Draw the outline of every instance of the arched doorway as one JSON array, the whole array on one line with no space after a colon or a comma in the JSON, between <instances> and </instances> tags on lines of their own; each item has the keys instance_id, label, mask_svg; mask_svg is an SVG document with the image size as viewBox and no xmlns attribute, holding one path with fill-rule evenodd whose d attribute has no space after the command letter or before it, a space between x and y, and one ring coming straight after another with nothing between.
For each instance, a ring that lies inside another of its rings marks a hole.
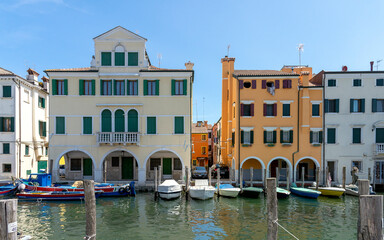
<instances>
[{"instance_id":1,"label":"arched doorway","mask_svg":"<svg viewBox=\"0 0 384 240\"><path fill-rule=\"evenodd\" d=\"M138 170L139 168L137 160L133 154L125 150L116 150L111 152L104 158L102 167L103 171L103 179L107 181L130 181L138 179Z\"/></svg>"},{"instance_id":2,"label":"arched doorway","mask_svg":"<svg viewBox=\"0 0 384 240\"><path fill-rule=\"evenodd\" d=\"M243 174L243 181L251 181L251 167L252 169L252 181L262 181L263 179L263 170L265 167L263 163L260 159L254 157L250 157L245 159L244 159L241 165L241 167Z\"/></svg>"},{"instance_id":3,"label":"arched doorway","mask_svg":"<svg viewBox=\"0 0 384 240\"><path fill-rule=\"evenodd\" d=\"M304 173L304 181L312 181L312 182L316 180L316 167L320 167L317 161L317 160L307 157L303 157L305 158L302 158L297 161L295 169L296 173L296 181L301 181ZM303 169L304 167L304 171L303 173Z\"/></svg>"},{"instance_id":4,"label":"arched doorway","mask_svg":"<svg viewBox=\"0 0 384 240\"><path fill-rule=\"evenodd\" d=\"M101 126L102 124L101 131L104 132L112 132L112 114L110 110L106 109L102 111L101 118Z\"/></svg>"},{"instance_id":5,"label":"arched doorway","mask_svg":"<svg viewBox=\"0 0 384 240\"><path fill-rule=\"evenodd\" d=\"M155 175L154 168L161 166L162 168L162 179L166 179L183 180L183 172L184 166L181 158L175 153L171 151L165 150L160 150L153 153L147 158L146 165L146 179L153 180Z\"/></svg>"},{"instance_id":6,"label":"arched doorway","mask_svg":"<svg viewBox=\"0 0 384 240\"><path fill-rule=\"evenodd\" d=\"M288 171L292 170L291 165L287 159L280 157L273 159L269 164L269 169L268 169L270 178L271 177L277 177L277 171L279 174L279 181L286 181L287 179Z\"/></svg>"},{"instance_id":7,"label":"arched doorway","mask_svg":"<svg viewBox=\"0 0 384 240\"><path fill-rule=\"evenodd\" d=\"M59 160L57 162L59 171L59 175L61 178L61 180L77 180L90 179L94 179L94 167L95 169L93 158L89 154L82 151L74 150L73 151L69 151L60 156Z\"/></svg>"}]
</instances>

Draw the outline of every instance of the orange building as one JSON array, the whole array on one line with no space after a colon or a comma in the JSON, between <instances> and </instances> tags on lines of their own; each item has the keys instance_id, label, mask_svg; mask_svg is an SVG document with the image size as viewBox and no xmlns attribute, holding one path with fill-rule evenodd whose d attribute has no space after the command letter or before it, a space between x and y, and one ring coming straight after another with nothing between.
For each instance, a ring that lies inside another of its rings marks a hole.
<instances>
[{"instance_id":1,"label":"orange building","mask_svg":"<svg viewBox=\"0 0 384 240\"><path fill-rule=\"evenodd\" d=\"M192 167L201 166L208 167L209 159L209 129L212 129L212 126L207 123L207 121L198 121L197 123L193 123L192 130Z\"/></svg>"},{"instance_id":2,"label":"orange building","mask_svg":"<svg viewBox=\"0 0 384 240\"><path fill-rule=\"evenodd\" d=\"M243 169L243 180L249 180L251 166L253 170L253 180L260 183L264 177L264 168L268 177L275 177L278 168L281 180L286 180L287 172L292 180L301 178L301 171L304 166L304 176L306 181L313 181L315 176L315 168L321 166L322 140L322 87L312 85L309 81L312 77L312 68L305 66L284 66L280 71L274 70L234 70L235 59L226 57L221 60L222 64L222 115L221 156L223 163L236 170L237 179L239 179L239 169Z\"/></svg>"}]
</instances>

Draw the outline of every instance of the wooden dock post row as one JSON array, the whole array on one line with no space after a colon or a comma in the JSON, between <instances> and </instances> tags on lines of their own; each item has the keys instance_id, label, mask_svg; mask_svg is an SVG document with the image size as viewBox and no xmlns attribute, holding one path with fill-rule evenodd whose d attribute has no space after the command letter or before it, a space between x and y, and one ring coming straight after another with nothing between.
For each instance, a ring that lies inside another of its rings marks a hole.
<instances>
[{"instance_id":1,"label":"wooden dock post row","mask_svg":"<svg viewBox=\"0 0 384 240\"><path fill-rule=\"evenodd\" d=\"M302 181L302 186L304 189L305 181L305 167L302 167L302 175L301 173Z\"/></svg>"},{"instance_id":2,"label":"wooden dock post row","mask_svg":"<svg viewBox=\"0 0 384 240\"><path fill-rule=\"evenodd\" d=\"M290 188L290 175L289 168L287 168L286 171L286 187L288 191Z\"/></svg>"},{"instance_id":3,"label":"wooden dock post row","mask_svg":"<svg viewBox=\"0 0 384 240\"><path fill-rule=\"evenodd\" d=\"M369 195L370 193L369 184L369 180L363 179L359 179L358 182L358 188L359 196L364 195Z\"/></svg>"},{"instance_id":4,"label":"wooden dock post row","mask_svg":"<svg viewBox=\"0 0 384 240\"><path fill-rule=\"evenodd\" d=\"M95 194L94 181L92 180L85 180L83 181L84 187L85 204L86 220L86 235L85 240L96 240L96 201Z\"/></svg>"},{"instance_id":5,"label":"wooden dock post row","mask_svg":"<svg viewBox=\"0 0 384 240\"><path fill-rule=\"evenodd\" d=\"M267 183L266 185L267 181L266 183L267 175L267 171L268 170L264 169L263 174L263 186L266 190Z\"/></svg>"},{"instance_id":6,"label":"wooden dock post row","mask_svg":"<svg viewBox=\"0 0 384 240\"><path fill-rule=\"evenodd\" d=\"M382 212L383 206L383 196L379 195L361 195L359 198L358 224L357 229L357 239L360 240L375 239L373 240L379 239L383 239L382 227L383 211ZM360 190L360 183L359 188Z\"/></svg>"},{"instance_id":7,"label":"wooden dock post row","mask_svg":"<svg viewBox=\"0 0 384 240\"><path fill-rule=\"evenodd\" d=\"M159 166L158 167L158 185L160 185L162 180L162 171L161 173L162 169L161 165Z\"/></svg>"},{"instance_id":8,"label":"wooden dock post row","mask_svg":"<svg viewBox=\"0 0 384 240\"><path fill-rule=\"evenodd\" d=\"M276 187L276 179L274 178L268 178L267 181L267 198L268 228L267 239L270 240L277 240L278 232L278 226L276 222L278 219L278 215Z\"/></svg>"},{"instance_id":9,"label":"wooden dock post row","mask_svg":"<svg viewBox=\"0 0 384 240\"><path fill-rule=\"evenodd\" d=\"M9 240L16 240L17 238L17 203L18 203L17 199L8 199L6 200L0 200L0 239Z\"/></svg>"},{"instance_id":10,"label":"wooden dock post row","mask_svg":"<svg viewBox=\"0 0 384 240\"><path fill-rule=\"evenodd\" d=\"M345 190L346 184L346 168L347 167L343 166L343 177L342 182L342 186Z\"/></svg>"}]
</instances>

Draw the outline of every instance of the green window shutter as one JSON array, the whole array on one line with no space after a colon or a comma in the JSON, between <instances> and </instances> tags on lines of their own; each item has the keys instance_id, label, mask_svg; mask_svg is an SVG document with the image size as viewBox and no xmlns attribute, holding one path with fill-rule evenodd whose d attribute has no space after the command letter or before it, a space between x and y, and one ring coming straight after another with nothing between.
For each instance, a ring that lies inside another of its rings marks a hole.
<instances>
[{"instance_id":1,"label":"green window shutter","mask_svg":"<svg viewBox=\"0 0 384 240\"><path fill-rule=\"evenodd\" d=\"M361 143L361 128L353 128L353 143Z\"/></svg>"},{"instance_id":2,"label":"green window shutter","mask_svg":"<svg viewBox=\"0 0 384 240\"><path fill-rule=\"evenodd\" d=\"M147 134L156 134L156 117L147 117Z\"/></svg>"},{"instance_id":3,"label":"green window shutter","mask_svg":"<svg viewBox=\"0 0 384 240\"><path fill-rule=\"evenodd\" d=\"M319 131L319 143L322 143L323 141L323 131Z\"/></svg>"},{"instance_id":4,"label":"green window shutter","mask_svg":"<svg viewBox=\"0 0 384 240\"><path fill-rule=\"evenodd\" d=\"M29 155L29 146L27 145L25 145L25 155Z\"/></svg>"},{"instance_id":5,"label":"green window shutter","mask_svg":"<svg viewBox=\"0 0 384 240\"><path fill-rule=\"evenodd\" d=\"M131 109L128 113L128 132L138 132L138 114L136 110Z\"/></svg>"},{"instance_id":6,"label":"green window shutter","mask_svg":"<svg viewBox=\"0 0 384 240\"><path fill-rule=\"evenodd\" d=\"M335 100L336 104L336 113L339 113L339 99L337 99Z\"/></svg>"},{"instance_id":7,"label":"green window shutter","mask_svg":"<svg viewBox=\"0 0 384 240\"><path fill-rule=\"evenodd\" d=\"M79 80L79 95L84 95L84 80Z\"/></svg>"},{"instance_id":8,"label":"green window shutter","mask_svg":"<svg viewBox=\"0 0 384 240\"><path fill-rule=\"evenodd\" d=\"M91 80L92 90L92 95L95 95L95 80Z\"/></svg>"},{"instance_id":9,"label":"green window shutter","mask_svg":"<svg viewBox=\"0 0 384 240\"><path fill-rule=\"evenodd\" d=\"M336 136L336 129L334 128L328 128L327 131L327 143L330 144L335 144L336 140L335 142L336 138L335 140Z\"/></svg>"},{"instance_id":10,"label":"green window shutter","mask_svg":"<svg viewBox=\"0 0 384 240\"><path fill-rule=\"evenodd\" d=\"M365 99L361 99L361 110L364 114L365 110Z\"/></svg>"},{"instance_id":11,"label":"green window shutter","mask_svg":"<svg viewBox=\"0 0 384 240\"><path fill-rule=\"evenodd\" d=\"M147 80L144 80L143 84L144 84L143 88L143 92L144 96L148 95L148 84Z\"/></svg>"},{"instance_id":12,"label":"green window shutter","mask_svg":"<svg viewBox=\"0 0 384 240\"><path fill-rule=\"evenodd\" d=\"M46 137L47 135L46 122L43 122L43 131L42 136Z\"/></svg>"},{"instance_id":13,"label":"green window shutter","mask_svg":"<svg viewBox=\"0 0 384 240\"><path fill-rule=\"evenodd\" d=\"M104 66L111 66L111 52L102 52L101 55L101 65Z\"/></svg>"},{"instance_id":14,"label":"green window shutter","mask_svg":"<svg viewBox=\"0 0 384 240\"><path fill-rule=\"evenodd\" d=\"M171 82L171 92L172 96L175 95L175 80L172 79Z\"/></svg>"},{"instance_id":15,"label":"green window shutter","mask_svg":"<svg viewBox=\"0 0 384 240\"><path fill-rule=\"evenodd\" d=\"M264 143L267 143L267 131L264 131L264 135L263 133L264 137Z\"/></svg>"},{"instance_id":16,"label":"green window shutter","mask_svg":"<svg viewBox=\"0 0 384 240\"><path fill-rule=\"evenodd\" d=\"M159 80L155 80L156 84L156 95L159 96Z\"/></svg>"},{"instance_id":17,"label":"green window shutter","mask_svg":"<svg viewBox=\"0 0 384 240\"><path fill-rule=\"evenodd\" d=\"M124 111L120 110L117 110L115 113L115 132L125 132L125 126Z\"/></svg>"},{"instance_id":18,"label":"green window shutter","mask_svg":"<svg viewBox=\"0 0 384 240\"><path fill-rule=\"evenodd\" d=\"M175 117L175 134L184 134L184 117Z\"/></svg>"},{"instance_id":19,"label":"green window shutter","mask_svg":"<svg viewBox=\"0 0 384 240\"><path fill-rule=\"evenodd\" d=\"M288 142L293 143L293 130L291 130L289 131L290 137L290 141Z\"/></svg>"},{"instance_id":20,"label":"green window shutter","mask_svg":"<svg viewBox=\"0 0 384 240\"><path fill-rule=\"evenodd\" d=\"M125 53L123 52L115 52L115 66L125 66Z\"/></svg>"},{"instance_id":21,"label":"green window shutter","mask_svg":"<svg viewBox=\"0 0 384 240\"><path fill-rule=\"evenodd\" d=\"M350 99L350 113L354 112L353 111L353 105L354 99Z\"/></svg>"},{"instance_id":22,"label":"green window shutter","mask_svg":"<svg viewBox=\"0 0 384 240\"><path fill-rule=\"evenodd\" d=\"M244 131L241 131L241 139L240 143L243 144L244 142Z\"/></svg>"},{"instance_id":23,"label":"green window shutter","mask_svg":"<svg viewBox=\"0 0 384 240\"><path fill-rule=\"evenodd\" d=\"M11 86L3 86L3 97L11 97Z\"/></svg>"},{"instance_id":24,"label":"green window shutter","mask_svg":"<svg viewBox=\"0 0 384 240\"><path fill-rule=\"evenodd\" d=\"M0 132L3 132L3 117L0 117Z\"/></svg>"},{"instance_id":25,"label":"green window shutter","mask_svg":"<svg viewBox=\"0 0 384 240\"><path fill-rule=\"evenodd\" d=\"M47 99L43 98L42 99L42 108L45 108L46 104L45 106L45 100Z\"/></svg>"},{"instance_id":26,"label":"green window shutter","mask_svg":"<svg viewBox=\"0 0 384 240\"><path fill-rule=\"evenodd\" d=\"M11 119L11 132L14 132L14 117L9 118Z\"/></svg>"},{"instance_id":27,"label":"green window shutter","mask_svg":"<svg viewBox=\"0 0 384 240\"><path fill-rule=\"evenodd\" d=\"M325 99L324 102L324 112L327 113L329 112L329 103L328 99Z\"/></svg>"},{"instance_id":28,"label":"green window shutter","mask_svg":"<svg viewBox=\"0 0 384 240\"><path fill-rule=\"evenodd\" d=\"M377 112L377 99L372 99L372 112Z\"/></svg>"},{"instance_id":29,"label":"green window shutter","mask_svg":"<svg viewBox=\"0 0 384 240\"><path fill-rule=\"evenodd\" d=\"M254 142L254 131L251 130L250 133L250 143L253 144Z\"/></svg>"},{"instance_id":30,"label":"green window shutter","mask_svg":"<svg viewBox=\"0 0 384 240\"><path fill-rule=\"evenodd\" d=\"M128 66L138 66L138 52L129 52L128 55Z\"/></svg>"},{"instance_id":31,"label":"green window shutter","mask_svg":"<svg viewBox=\"0 0 384 240\"><path fill-rule=\"evenodd\" d=\"M313 131L310 131L310 143L313 143Z\"/></svg>"},{"instance_id":32,"label":"green window shutter","mask_svg":"<svg viewBox=\"0 0 384 240\"><path fill-rule=\"evenodd\" d=\"M103 80L100 80L100 95L103 95Z\"/></svg>"},{"instance_id":33,"label":"green window shutter","mask_svg":"<svg viewBox=\"0 0 384 240\"><path fill-rule=\"evenodd\" d=\"M68 80L66 79L64 79L64 95L68 95Z\"/></svg>"},{"instance_id":34,"label":"green window shutter","mask_svg":"<svg viewBox=\"0 0 384 240\"><path fill-rule=\"evenodd\" d=\"M65 118L63 117L56 117L56 134L65 134Z\"/></svg>"},{"instance_id":35,"label":"green window shutter","mask_svg":"<svg viewBox=\"0 0 384 240\"><path fill-rule=\"evenodd\" d=\"M8 143L3 143L3 154L9 154L10 152L10 144Z\"/></svg>"},{"instance_id":36,"label":"green window shutter","mask_svg":"<svg viewBox=\"0 0 384 240\"><path fill-rule=\"evenodd\" d=\"M280 143L283 143L283 130L280 130Z\"/></svg>"},{"instance_id":37,"label":"green window shutter","mask_svg":"<svg viewBox=\"0 0 384 240\"><path fill-rule=\"evenodd\" d=\"M128 96L131 95L130 92L130 87L131 81L127 80L127 94Z\"/></svg>"},{"instance_id":38,"label":"green window shutter","mask_svg":"<svg viewBox=\"0 0 384 240\"><path fill-rule=\"evenodd\" d=\"M52 82L52 95L57 95L57 80L53 79Z\"/></svg>"},{"instance_id":39,"label":"green window shutter","mask_svg":"<svg viewBox=\"0 0 384 240\"><path fill-rule=\"evenodd\" d=\"M276 135L277 135L275 130L274 132L273 130L273 143L276 143L277 139Z\"/></svg>"},{"instance_id":40,"label":"green window shutter","mask_svg":"<svg viewBox=\"0 0 384 240\"><path fill-rule=\"evenodd\" d=\"M183 82L183 95L187 95L187 79L184 79Z\"/></svg>"},{"instance_id":41,"label":"green window shutter","mask_svg":"<svg viewBox=\"0 0 384 240\"><path fill-rule=\"evenodd\" d=\"M83 117L83 134L92 134L92 117Z\"/></svg>"},{"instance_id":42,"label":"green window shutter","mask_svg":"<svg viewBox=\"0 0 384 240\"><path fill-rule=\"evenodd\" d=\"M290 104L283 104L283 116L290 116Z\"/></svg>"},{"instance_id":43,"label":"green window shutter","mask_svg":"<svg viewBox=\"0 0 384 240\"><path fill-rule=\"evenodd\" d=\"M111 120L112 116L111 111L106 109L107 110L103 110L102 115L102 132L112 132L112 118Z\"/></svg>"}]
</instances>

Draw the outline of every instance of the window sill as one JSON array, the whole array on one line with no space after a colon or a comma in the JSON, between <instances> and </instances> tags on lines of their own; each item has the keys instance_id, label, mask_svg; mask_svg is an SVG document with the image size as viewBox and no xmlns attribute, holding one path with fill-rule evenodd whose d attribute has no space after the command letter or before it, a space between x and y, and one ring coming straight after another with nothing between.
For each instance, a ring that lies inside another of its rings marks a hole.
<instances>
[{"instance_id":1,"label":"window sill","mask_svg":"<svg viewBox=\"0 0 384 240\"><path fill-rule=\"evenodd\" d=\"M275 118L277 116L265 116L263 117L270 118Z\"/></svg>"},{"instance_id":2,"label":"window sill","mask_svg":"<svg viewBox=\"0 0 384 240\"><path fill-rule=\"evenodd\" d=\"M321 146L321 143L312 143L312 146L316 147Z\"/></svg>"},{"instance_id":3,"label":"window sill","mask_svg":"<svg viewBox=\"0 0 384 240\"><path fill-rule=\"evenodd\" d=\"M0 97L0 99L12 99L14 97Z\"/></svg>"},{"instance_id":4,"label":"window sill","mask_svg":"<svg viewBox=\"0 0 384 240\"><path fill-rule=\"evenodd\" d=\"M30 157L30 155L24 155L24 157Z\"/></svg>"},{"instance_id":5,"label":"window sill","mask_svg":"<svg viewBox=\"0 0 384 240\"><path fill-rule=\"evenodd\" d=\"M350 145L364 145L364 143L350 143Z\"/></svg>"},{"instance_id":6,"label":"window sill","mask_svg":"<svg viewBox=\"0 0 384 240\"><path fill-rule=\"evenodd\" d=\"M273 143L266 143L265 145L268 147L272 147L276 145Z\"/></svg>"},{"instance_id":7,"label":"window sill","mask_svg":"<svg viewBox=\"0 0 384 240\"><path fill-rule=\"evenodd\" d=\"M284 118L292 118L292 116L281 116Z\"/></svg>"},{"instance_id":8,"label":"window sill","mask_svg":"<svg viewBox=\"0 0 384 240\"><path fill-rule=\"evenodd\" d=\"M293 144L291 143L282 143L283 146L291 146Z\"/></svg>"},{"instance_id":9,"label":"window sill","mask_svg":"<svg viewBox=\"0 0 384 240\"><path fill-rule=\"evenodd\" d=\"M251 144L242 144L242 147L251 147L253 145Z\"/></svg>"},{"instance_id":10,"label":"window sill","mask_svg":"<svg viewBox=\"0 0 384 240\"><path fill-rule=\"evenodd\" d=\"M321 118L321 116L312 116L312 118Z\"/></svg>"},{"instance_id":11,"label":"window sill","mask_svg":"<svg viewBox=\"0 0 384 240\"><path fill-rule=\"evenodd\" d=\"M349 112L352 114L364 114L364 112Z\"/></svg>"},{"instance_id":12,"label":"window sill","mask_svg":"<svg viewBox=\"0 0 384 240\"><path fill-rule=\"evenodd\" d=\"M243 118L249 118L249 119L253 117L251 116L240 116Z\"/></svg>"}]
</instances>

